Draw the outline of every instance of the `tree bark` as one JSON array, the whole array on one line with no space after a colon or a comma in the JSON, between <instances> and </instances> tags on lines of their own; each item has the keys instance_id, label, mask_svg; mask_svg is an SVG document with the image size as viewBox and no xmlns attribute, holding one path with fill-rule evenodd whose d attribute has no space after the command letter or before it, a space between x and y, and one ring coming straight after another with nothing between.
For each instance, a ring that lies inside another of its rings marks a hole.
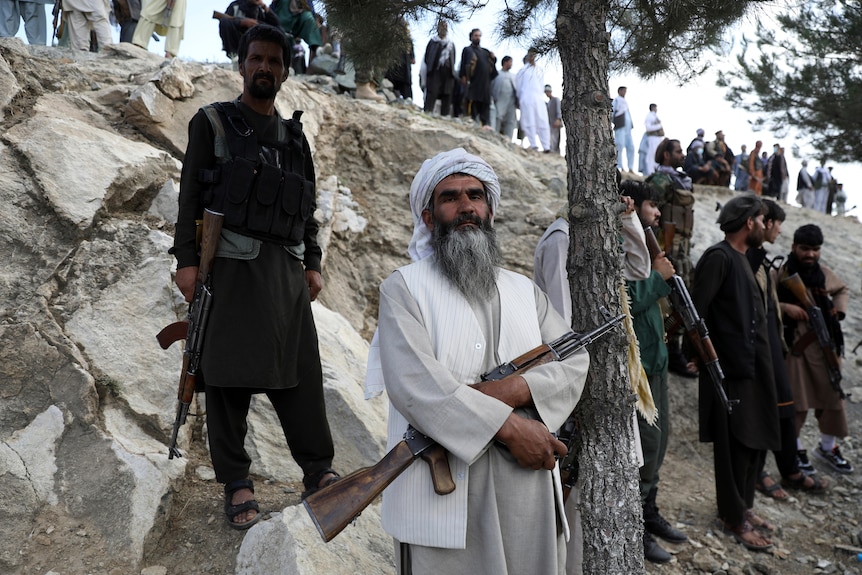
<instances>
[{"instance_id":1,"label":"tree bark","mask_svg":"<svg viewBox=\"0 0 862 575\"><path fill-rule=\"evenodd\" d=\"M601 322L600 304L619 314L622 259L619 195L616 180L616 157L611 126L611 100L609 94L609 43L606 25L610 0L559 0L557 17L557 40L563 71L562 110L566 133L570 236L568 268L573 301L573 328L583 331ZM643 521L638 485L638 470L632 454L634 435L632 424L634 400L626 369L626 336L620 330L590 346L591 364L587 388L576 410L582 438L579 456L581 499L580 509L584 534L584 574L631 574L644 572L642 539Z\"/></svg>"}]
</instances>

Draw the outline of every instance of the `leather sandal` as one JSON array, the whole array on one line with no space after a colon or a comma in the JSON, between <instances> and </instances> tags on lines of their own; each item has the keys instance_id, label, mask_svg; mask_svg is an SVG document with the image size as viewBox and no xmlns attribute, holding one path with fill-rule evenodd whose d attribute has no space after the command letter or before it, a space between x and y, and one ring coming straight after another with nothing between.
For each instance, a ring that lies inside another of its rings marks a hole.
<instances>
[{"instance_id":1,"label":"leather sandal","mask_svg":"<svg viewBox=\"0 0 862 575\"><path fill-rule=\"evenodd\" d=\"M235 505L231 503L232 497L235 492L241 489L248 489L254 494L254 489L253 482L249 479L241 479L225 484L224 488L225 496L225 503L224 510L227 522L232 529L243 530L250 528L260 520L262 515L257 501L253 499ZM251 510L256 511L255 515L251 520L241 523L233 521L235 516Z\"/></svg>"},{"instance_id":2,"label":"leather sandal","mask_svg":"<svg viewBox=\"0 0 862 575\"><path fill-rule=\"evenodd\" d=\"M771 498L781 501L787 500L789 496L783 488L781 484L775 481L768 473L764 471L759 476L755 484L756 490ZM773 483L767 487L765 483L765 479L770 479Z\"/></svg>"},{"instance_id":3,"label":"leather sandal","mask_svg":"<svg viewBox=\"0 0 862 575\"><path fill-rule=\"evenodd\" d=\"M769 543L758 545L745 539L745 535L755 532L754 528L749 521L743 521L740 525L732 526L720 519L716 519L716 524L723 533L733 536L737 542L741 544L747 549L754 551L765 551L770 549L774 546L769 539L761 535L757 536Z\"/></svg>"},{"instance_id":4,"label":"leather sandal","mask_svg":"<svg viewBox=\"0 0 862 575\"><path fill-rule=\"evenodd\" d=\"M301 495L302 500L323 488L329 486L342 478L336 471L330 468L326 468L324 469L304 477L303 482L306 489ZM320 481L328 474L334 475L321 484Z\"/></svg>"},{"instance_id":5,"label":"leather sandal","mask_svg":"<svg viewBox=\"0 0 862 575\"><path fill-rule=\"evenodd\" d=\"M753 528L766 533L773 533L775 530L775 526L767 520L757 515L749 508L745 513L744 517L751 524Z\"/></svg>"}]
</instances>

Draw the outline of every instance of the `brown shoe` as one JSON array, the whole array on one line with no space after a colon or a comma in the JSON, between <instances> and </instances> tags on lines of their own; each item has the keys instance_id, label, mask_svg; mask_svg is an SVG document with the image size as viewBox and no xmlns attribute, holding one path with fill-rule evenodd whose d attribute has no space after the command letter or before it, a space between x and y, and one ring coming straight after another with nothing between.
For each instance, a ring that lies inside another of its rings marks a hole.
<instances>
[{"instance_id":1,"label":"brown shoe","mask_svg":"<svg viewBox=\"0 0 862 575\"><path fill-rule=\"evenodd\" d=\"M381 102L385 100L385 97L376 93L371 83L357 83L356 87L355 98Z\"/></svg>"}]
</instances>

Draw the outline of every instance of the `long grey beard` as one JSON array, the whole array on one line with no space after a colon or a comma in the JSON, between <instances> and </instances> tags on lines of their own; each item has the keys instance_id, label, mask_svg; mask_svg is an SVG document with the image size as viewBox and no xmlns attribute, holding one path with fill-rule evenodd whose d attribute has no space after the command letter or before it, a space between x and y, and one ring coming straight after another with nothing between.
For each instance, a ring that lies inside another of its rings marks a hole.
<instances>
[{"instance_id":1,"label":"long grey beard","mask_svg":"<svg viewBox=\"0 0 862 575\"><path fill-rule=\"evenodd\" d=\"M435 253L443 275L452 282L469 301L476 302L485 301L495 296L498 270L502 258L496 238L496 234L489 218L483 221L475 216L462 216L447 226L435 223L433 234L433 242ZM459 230L455 228L466 221L475 221L481 228L466 228Z\"/></svg>"}]
</instances>

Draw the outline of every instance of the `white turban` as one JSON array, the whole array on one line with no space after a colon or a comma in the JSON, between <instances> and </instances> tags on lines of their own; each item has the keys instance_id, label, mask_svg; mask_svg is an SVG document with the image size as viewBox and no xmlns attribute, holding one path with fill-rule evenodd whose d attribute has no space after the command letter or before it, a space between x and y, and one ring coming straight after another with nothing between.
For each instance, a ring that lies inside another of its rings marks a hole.
<instances>
[{"instance_id":1,"label":"white turban","mask_svg":"<svg viewBox=\"0 0 862 575\"><path fill-rule=\"evenodd\" d=\"M501 193L498 178L489 164L477 156L467 153L462 147L438 154L438 155L424 162L414 178L410 192L410 201L414 224L414 229L408 252L414 262L433 254L433 249L430 243L431 233L422 220L421 214L428 205L436 186L445 178L454 174L465 174L475 177L483 183L490 205L492 219L499 203Z\"/></svg>"}]
</instances>

